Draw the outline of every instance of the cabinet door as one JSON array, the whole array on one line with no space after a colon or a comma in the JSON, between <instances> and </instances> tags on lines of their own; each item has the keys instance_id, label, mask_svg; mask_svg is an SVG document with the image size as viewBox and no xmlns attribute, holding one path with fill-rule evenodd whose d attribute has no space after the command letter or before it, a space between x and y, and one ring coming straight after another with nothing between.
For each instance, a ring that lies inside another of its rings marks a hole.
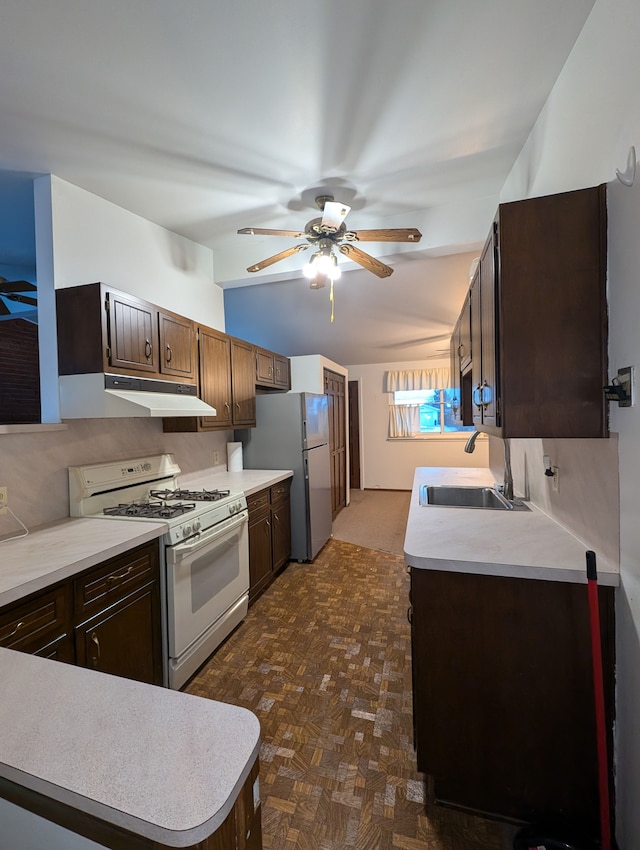
<instances>
[{"instance_id":1,"label":"cabinet door","mask_svg":"<svg viewBox=\"0 0 640 850\"><path fill-rule=\"evenodd\" d=\"M41 654L49 657L51 645L57 642L59 651L65 655L64 660L73 660L68 655L69 647L64 644L71 632L71 595L68 585L60 585L35 596L28 601L5 608L0 614L0 646L7 648L32 654Z\"/></svg>"},{"instance_id":2,"label":"cabinet door","mask_svg":"<svg viewBox=\"0 0 640 850\"><path fill-rule=\"evenodd\" d=\"M256 349L256 383L260 385L269 386L273 386L274 382L274 355L269 351L262 349Z\"/></svg>"},{"instance_id":3,"label":"cabinet door","mask_svg":"<svg viewBox=\"0 0 640 850\"><path fill-rule=\"evenodd\" d=\"M77 664L104 672L151 684L162 684L162 660L160 638L160 619L158 586L157 582L140 589L120 602L108 608L75 629L75 641Z\"/></svg>"},{"instance_id":4,"label":"cabinet door","mask_svg":"<svg viewBox=\"0 0 640 850\"><path fill-rule=\"evenodd\" d=\"M460 319L459 319L452 333L450 343L450 358L451 386L453 391L452 410L452 417L454 422L459 425L462 424L462 418L463 414L462 407L461 378L460 351Z\"/></svg>"},{"instance_id":5,"label":"cabinet door","mask_svg":"<svg viewBox=\"0 0 640 850\"><path fill-rule=\"evenodd\" d=\"M289 560L291 552L291 531L289 490L290 486L290 480L271 487L271 502L272 542L273 572L277 571L281 566Z\"/></svg>"},{"instance_id":6,"label":"cabinet door","mask_svg":"<svg viewBox=\"0 0 640 850\"><path fill-rule=\"evenodd\" d=\"M196 372L195 363L196 359L195 334L193 323L186 318L163 312L159 312L159 335L161 354L161 372L182 378L186 381L195 381Z\"/></svg>"},{"instance_id":7,"label":"cabinet door","mask_svg":"<svg viewBox=\"0 0 640 850\"><path fill-rule=\"evenodd\" d=\"M200 396L202 400L214 407L217 413L215 417L200 417L200 426L205 429L220 428L230 428L232 424L232 413L230 339L223 333L201 327L199 333Z\"/></svg>"},{"instance_id":8,"label":"cabinet door","mask_svg":"<svg viewBox=\"0 0 640 850\"><path fill-rule=\"evenodd\" d=\"M277 388L282 389L289 390L291 389L290 366L290 359L281 355L275 354L274 357L274 383Z\"/></svg>"},{"instance_id":9,"label":"cabinet door","mask_svg":"<svg viewBox=\"0 0 640 850\"><path fill-rule=\"evenodd\" d=\"M483 249L479 265L471 285L470 293L472 364L472 393L473 423L476 428L483 426L499 427L499 403L497 329L497 295L494 229L492 231Z\"/></svg>"},{"instance_id":10,"label":"cabinet door","mask_svg":"<svg viewBox=\"0 0 640 850\"><path fill-rule=\"evenodd\" d=\"M484 248L480 261L480 291L482 380L481 389L482 417L483 425L496 427L500 426L499 415L499 402L497 328L497 296L496 263L496 224Z\"/></svg>"},{"instance_id":11,"label":"cabinet door","mask_svg":"<svg viewBox=\"0 0 640 850\"><path fill-rule=\"evenodd\" d=\"M158 319L156 310L150 305L131 297L108 291L106 297L108 308L107 314L110 356L109 363L112 368L142 371L152 373L159 373L158 342Z\"/></svg>"},{"instance_id":12,"label":"cabinet door","mask_svg":"<svg viewBox=\"0 0 640 850\"><path fill-rule=\"evenodd\" d=\"M467 294L459 320L459 347L458 354L460 362L460 370L464 372L471 362L472 358L471 310L470 299Z\"/></svg>"},{"instance_id":13,"label":"cabinet door","mask_svg":"<svg viewBox=\"0 0 640 850\"><path fill-rule=\"evenodd\" d=\"M232 417L233 425L239 427L254 427L256 423L255 382L255 351L252 345L238 339L231 339L232 403Z\"/></svg>"},{"instance_id":14,"label":"cabinet door","mask_svg":"<svg viewBox=\"0 0 640 850\"><path fill-rule=\"evenodd\" d=\"M270 510L268 504L268 491L264 491L266 495L267 505L259 510L249 508L249 555L250 583L249 598L252 602L272 579L272 540Z\"/></svg>"}]
</instances>

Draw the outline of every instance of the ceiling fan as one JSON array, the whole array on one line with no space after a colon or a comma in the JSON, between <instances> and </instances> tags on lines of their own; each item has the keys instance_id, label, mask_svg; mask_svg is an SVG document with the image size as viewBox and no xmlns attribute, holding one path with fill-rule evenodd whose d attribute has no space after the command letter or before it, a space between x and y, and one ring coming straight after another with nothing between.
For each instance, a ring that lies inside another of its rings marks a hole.
<instances>
[{"instance_id":1,"label":"ceiling fan","mask_svg":"<svg viewBox=\"0 0 640 850\"><path fill-rule=\"evenodd\" d=\"M4 318L24 318L32 322L37 304L37 286L25 280L9 281L5 277L0 277L0 321ZM20 308L16 305L25 305Z\"/></svg>"},{"instance_id":2,"label":"ceiling fan","mask_svg":"<svg viewBox=\"0 0 640 850\"><path fill-rule=\"evenodd\" d=\"M416 228L393 228L352 231L347 229L344 220L352 207L335 201L333 195L320 195L315 198L316 205L322 212L322 216L311 219L302 231L255 228L244 228L237 230L238 234L279 236L295 239L306 239L306 243L300 243L247 268L247 272L256 272L313 246L316 250L302 272L311 279L311 288L321 288L328 281L337 279L340 275L334 248L348 258L381 278L387 277L393 273L392 268L356 247L356 242L419 242L422 235Z\"/></svg>"}]
</instances>

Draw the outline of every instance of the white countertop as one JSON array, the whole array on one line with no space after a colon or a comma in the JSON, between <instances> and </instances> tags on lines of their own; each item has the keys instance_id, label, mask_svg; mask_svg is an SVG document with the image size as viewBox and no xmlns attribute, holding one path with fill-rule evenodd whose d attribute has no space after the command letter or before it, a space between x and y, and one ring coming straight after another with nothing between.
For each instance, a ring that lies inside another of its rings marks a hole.
<instances>
[{"instance_id":1,"label":"white countertop","mask_svg":"<svg viewBox=\"0 0 640 850\"><path fill-rule=\"evenodd\" d=\"M238 491L242 490L248 496L288 478L293 476L293 470L246 469L235 472L229 472L219 467L213 467L208 470L203 470L186 475L180 475L180 484L196 488L226 489Z\"/></svg>"},{"instance_id":2,"label":"white countertop","mask_svg":"<svg viewBox=\"0 0 640 850\"><path fill-rule=\"evenodd\" d=\"M415 473L404 546L405 561L410 566L418 568L555 581L586 583L586 569L585 552L589 547L529 502L529 511L503 511L432 506L422 507L419 503L419 489L422 484L493 485L495 480L488 468L450 468L420 467ZM603 585L616 586L620 585L619 566L596 551L598 582Z\"/></svg>"},{"instance_id":3,"label":"white countertop","mask_svg":"<svg viewBox=\"0 0 640 850\"><path fill-rule=\"evenodd\" d=\"M53 584L156 538L160 537L166 529L166 524L159 522L111 519L68 518L33 530L26 537L0 542L0 606L12 603L35 591L42 590Z\"/></svg>"},{"instance_id":4,"label":"white countertop","mask_svg":"<svg viewBox=\"0 0 640 850\"><path fill-rule=\"evenodd\" d=\"M249 710L5 649L0 649L0 678L3 683L3 697L0 701L0 776L138 834L173 847L187 847L205 839L221 825L230 810L259 752L259 721Z\"/></svg>"},{"instance_id":5,"label":"white countertop","mask_svg":"<svg viewBox=\"0 0 640 850\"><path fill-rule=\"evenodd\" d=\"M31 530L27 537L0 542L0 607L17 601L33 592L38 591L149 541L160 537L167 529L166 524L160 521L121 519L66 518L57 522ZM249 495L292 476L293 470L246 470L230 473L217 467L180 477L180 483L202 488L240 490Z\"/></svg>"}]
</instances>

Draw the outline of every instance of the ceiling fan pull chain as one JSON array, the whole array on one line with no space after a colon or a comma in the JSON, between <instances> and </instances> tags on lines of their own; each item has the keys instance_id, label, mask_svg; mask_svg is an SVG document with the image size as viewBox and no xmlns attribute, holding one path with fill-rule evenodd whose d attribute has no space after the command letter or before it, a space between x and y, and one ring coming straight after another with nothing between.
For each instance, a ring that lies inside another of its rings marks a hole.
<instances>
[{"instance_id":1,"label":"ceiling fan pull chain","mask_svg":"<svg viewBox=\"0 0 640 850\"><path fill-rule=\"evenodd\" d=\"M334 283L333 278L330 283L330 291L331 313L331 318L330 320L332 324L334 321Z\"/></svg>"}]
</instances>

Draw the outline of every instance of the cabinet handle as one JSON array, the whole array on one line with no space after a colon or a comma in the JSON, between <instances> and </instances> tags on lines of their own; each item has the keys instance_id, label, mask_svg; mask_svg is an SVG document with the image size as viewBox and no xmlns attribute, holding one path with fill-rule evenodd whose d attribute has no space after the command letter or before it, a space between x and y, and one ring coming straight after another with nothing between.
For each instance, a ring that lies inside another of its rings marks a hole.
<instances>
[{"instance_id":1,"label":"cabinet handle","mask_svg":"<svg viewBox=\"0 0 640 850\"><path fill-rule=\"evenodd\" d=\"M271 527L271 524L269 520L267 519L265 522L266 527L269 528Z\"/></svg>"},{"instance_id":2,"label":"cabinet handle","mask_svg":"<svg viewBox=\"0 0 640 850\"><path fill-rule=\"evenodd\" d=\"M475 405L478 409L482 409L483 404L482 403L482 385L478 384L473 391L473 400Z\"/></svg>"},{"instance_id":3,"label":"cabinet handle","mask_svg":"<svg viewBox=\"0 0 640 850\"><path fill-rule=\"evenodd\" d=\"M236 402L235 405L239 414L241 407L239 402Z\"/></svg>"},{"instance_id":4,"label":"cabinet handle","mask_svg":"<svg viewBox=\"0 0 640 850\"><path fill-rule=\"evenodd\" d=\"M486 410L491 400L490 389L489 385L487 383L484 379L482 385L480 389L480 401L483 409ZM489 390L489 398L485 401L484 397L484 393L485 389Z\"/></svg>"},{"instance_id":5,"label":"cabinet handle","mask_svg":"<svg viewBox=\"0 0 640 850\"><path fill-rule=\"evenodd\" d=\"M148 359L152 358L151 357L152 349L152 345L151 341L147 338L146 340L145 338L145 357Z\"/></svg>"},{"instance_id":6,"label":"cabinet handle","mask_svg":"<svg viewBox=\"0 0 640 850\"><path fill-rule=\"evenodd\" d=\"M229 402L225 402L224 405L227 412L228 413L230 413L230 404Z\"/></svg>"},{"instance_id":7,"label":"cabinet handle","mask_svg":"<svg viewBox=\"0 0 640 850\"><path fill-rule=\"evenodd\" d=\"M411 623L412 625L412 606L409 606L407 610L407 619L410 625Z\"/></svg>"},{"instance_id":8,"label":"cabinet handle","mask_svg":"<svg viewBox=\"0 0 640 850\"><path fill-rule=\"evenodd\" d=\"M279 518L277 514L273 514L273 518L276 523L279 523Z\"/></svg>"},{"instance_id":9,"label":"cabinet handle","mask_svg":"<svg viewBox=\"0 0 640 850\"><path fill-rule=\"evenodd\" d=\"M108 582L116 582L121 580L127 577L131 573L133 569L133 564L126 569L126 570L121 573L108 576L107 579Z\"/></svg>"},{"instance_id":10,"label":"cabinet handle","mask_svg":"<svg viewBox=\"0 0 640 850\"><path fill-rule=\"evenodd\" d=\"M24 625L24 621L19 621L16 625L11 633L6 636L6 640L12 637L17 634L18 631L22 629Z\"/></svg>"},{"instance_id":11,"label":"cabinet handle","mask_svg":"<svg viewBox=\"0 0 640 850\"><path fill-rule=\"evenodd\" d=\"M166 363L170 363L172 359L172 351L171 347L168 343L166 346L167 357L166 355Z\"/></svg>"},{"instance_id":12,"label":"cabinet handle","mask_svg":"<svg viewBox=\"0 0 640 850\"><path fill-rule=\"evenodd\" d=\"M92 663L95 668L98 664L100 657L100 645L98 637L95 631L93 631L90 637L91 640L94 644L97 650L97 655L92 658Z\"/></svg>"},{"instance_id":13,"label":"cabinet handle","mask_svg":"<svg viewBox=\"0 0 640 850\"><path fill-rule=\"evenodd\" d=\"M462 343L458 345L458 356L461 357L462 357L463 354L465 349L464 345Z\"/></svg>"}]
</instances>

